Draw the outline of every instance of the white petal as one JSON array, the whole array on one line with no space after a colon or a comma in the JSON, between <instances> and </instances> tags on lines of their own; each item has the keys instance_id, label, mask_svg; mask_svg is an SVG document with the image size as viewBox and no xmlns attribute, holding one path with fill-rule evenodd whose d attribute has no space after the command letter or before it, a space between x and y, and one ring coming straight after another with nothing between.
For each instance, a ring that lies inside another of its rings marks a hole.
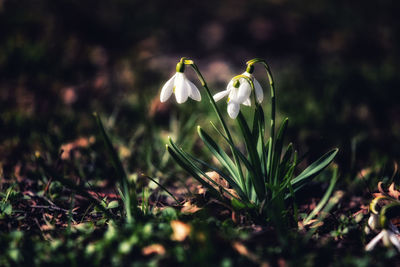
<instances>
[{"instance_id":1,"label":"white petal","mask_svg":"<svg viewBox=\"0 0 400 267\"><path fill-rule=\"evenodd\" d=\"M237 96L236 100L238 103L242 103L248 99L251 93L251 87L249 83L244 79L242 80L241 78L241 82L239 87Z\"/></svg>"},{"instance_id":2,"label":"white petal","mask_svg":"<svg viewBox=\"0 0 400 267\"><path fill-rule=\"evenodd\" d=\"M232 119L235 119L237 116L240 110L240 105L238 103L231 101L228 104L227 111L229 115Z\"/></svg>"},{"instance_id":3,"label":"white petal","mask_svg":"<svg viewBox=\"0 0 400 267\"><path fill-rule=\"evenodd\" d=\"M227 96L230 92L230 90L225 90L223 91L222 91L218 93L213 96L215 102L216 102L222 99L223 97Z\"/></svg>"},{"instance_id":4,"label":"white petal","mask_svg":"<svg viewBox=\"0 0 400 267\"><path fill-rule=\"evenodd\" d=\"M187 100L189 93L190 88L185 82L187 78L186 77L184 74L184 73L177 72L175 78L174 84L176 101L180 104L185 102Z\"/></svg>"},{"instance_id":5,"label":"white petal","mask_svg":"<svg viewBox=\"0 0 400 267\"><path fill-rule=\"evenodd\" d=\"M386 232L382 231L376 236L366 245L365 250L367 251L371 251L382 238Z\"/></svg>"},{"instance_id":6,"label":"white petal","mask_svg":"<svg viewBox=\"0 0 400 267\"><path fill-rule=\"evenodd\" d=\"M246 71L247 72L245 72L241 74L250 78L253 78L253 75L251 74Z\"/></svg>"},{"instance_id":7,"label":"white petal","mask_svg":"<svg viewBox=\"0 0 400 267\"><path fill-rule=\"evenodd\" d=\"M231 91L230 89L229 95L227 100L228 104L230 101L237 102L238 88L236 88L232 86Z\"/></svg>"},{"instance_id":8,"label":"white petal","mask_svg":"<svg viewBox=\"0 0 400 267\"><path fill-rule=\"evenodd\" d=\"M368 224L370 228L374 230L378 228L379 226L379 218L377 214L374 214L372 213L369 218L368 220Z\"/></svg>"},{"instance_id":9,"label":"white petal","mask_svg":"<svg viewBox=\"0 0 400 267\"><path fill-rule=\"evenodd\" d=\"M233 80L231 80L228 84L226 88L226 90L230 91L233 87L234 89L233 84Z\"/></svg>"},{"instance_id":10,"label":"white petal","mask_svg":"<svg viewBox=\"0 0 400 267\"><path fill-rule=\"evenodd\" d=\"M175 75L174 75L165 83L161 90L160 97L160 101L163 102L167 101L169 99L173 92L173 88L174 84Z\"/></svg>"},{"instance_id":11,"label":"white petal","mask_svg":"<svg viewBox=\"0 0 400 267\"><path fill-rule=\"evenodd\" d=\"M253 81L255 89L255 93L256 97L258 103L262 103L264 95L263 97L263 90L259 82L254 78Z\"/></svg>"},{"instance_id":12,"label":"white petal","mask_svg":"<svg viewBox=\"0 0 400 267\"><path fill-rule=\"evenodd\" d=\"M188 85L190 89L189 93L189 97L193 99L193 100L200 101L201 101L201 95L198 88L197 89L196 85L191 82L192 81L186 80L187 84Z\"/></svg>"},{"instance_id":13,"label":"white petal","mask_svg":"<svg viewBox=\"0 0 400 267\"><path fill-rule=\"evenodd\" d=\"M242 104L246 106L251 106L251 101L249 97L248 99L243 102Z\"/></svg>"},{"instance_id":14,"label":"white petal","mask_svg":"<svg viewBox=\"0 0 400 267\"><path fill-rule=\"evenodd\" d=\"M396 247L399 252L400 252L400 242L397 236L393 232L389 231L389 238L391 243Z\"/></svg>"}]
</instances>

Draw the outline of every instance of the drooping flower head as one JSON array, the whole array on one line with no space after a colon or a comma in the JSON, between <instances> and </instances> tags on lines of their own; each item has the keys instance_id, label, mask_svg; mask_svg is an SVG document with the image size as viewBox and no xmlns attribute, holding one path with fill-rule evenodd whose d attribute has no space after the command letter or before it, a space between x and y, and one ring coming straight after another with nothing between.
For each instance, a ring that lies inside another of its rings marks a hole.
<instances>
[{"instance_id":1,"label":"drooping flower head","mask_svg":"<svg viewBox=\"0 0 400 267\"><path fill-rule=\"evenodd\" d=\"M250 97L251 91L251 86L245 78L240 78L238 79L232 79L228 84L226 90L222 91L218 93L213 96L214 100L217 101L221 100L223 97L228 96L227 103L228 104L227 109L229 115L232 119L236 118L240 110L240 104L243 104L249 106L251 105Z\"/></svg>"},{"instance_id":2,"label":"drooping flower head","mask_svg":"<svg viewBox=\"0 0 400 267\"><path fill-rule=\"evenodd\" d=\"M252 73L252 67L240 75L233 78L228 84L226 90L220 92L214 95L214 100L218 101L227 95L228 97L227 101L228 105L227 109L229 115L232 119L236 118L240 110L240 104L251 106L251 101L250 97L252 89L249 81L244 77L248 77L252 81L254 88L257 103L261 103L263 100L263 91L261 86L251 73ZM235 78L239 76L241 78Z\"/></svg>"},{"instance_id":3,"label":"drooping flower head","mask_svg":"<svg viewBox=\"0 0 400 267\"><path fill-rule=\"evenodd\" d=\"M176 73L165 83L161 90L160 99L161 102L166 102L171 96L174 92L177 103L181 104L185 102L189 97L197 101L201 101L201 95L197 87L190 81L189 81L184 73L185 66L182 61L177 64Z\"/></svg>"},{"instance_id":4,"label":"drooping flower head","mask_svg":"<svg viewBox=\"0 0 400 267\"><path fill-rule=\"evenodd\" d=\"M263 94L263 90L259 82L255 78L252 74L253 70L254 70L254 66L252 65L251 64L243 74L251 79L254 85L255 94L257 102L260 104L262 103L264 95Z\"/></svg>"}]
</instances>

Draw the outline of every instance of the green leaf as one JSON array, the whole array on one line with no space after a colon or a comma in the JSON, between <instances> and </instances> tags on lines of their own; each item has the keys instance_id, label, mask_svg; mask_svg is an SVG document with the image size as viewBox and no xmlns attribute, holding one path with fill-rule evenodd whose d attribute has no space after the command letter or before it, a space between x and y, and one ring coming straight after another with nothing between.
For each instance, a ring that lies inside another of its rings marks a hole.
<instances>
[{"instance_id":1,"label":"green leaf","mask_svg":"<svg viewBox=\"0 0 400 267\"><path fill-rule=\"evenodd\" d=\"M233 207L237 210L242 210L248 207L243 203L239 201L234 198L233 199L232 197L231 202L232 207Z\"/></svg>"},{"instance_id":2,"label":"green leaf","mask_svg":"<svg viewBox=\"0 0 400 267\"><path fill-rule=\"evenodd\" d=\"M293 147L292 143L290 143L287 148L285 153L279 166L278 173L278 177L282 177L287 171L290 165L291 161L290 161L292 157L293 153Z\"/></svg>"},{"instance_id":3,"label":"green leaf","mask_svg":"<svg viewBox=\"0 0 400 267\"><path fill-rule=\"evenodd\" d=\"M260 133L257 138L253 139L257 141L257 150L261 163L261 171L264 179L264 183L266 181L267 171L267 156L268 150L264 149L265 145L264 139L265 135L265 126L264 113L262 107L258 104L256 104L256 107L255 114L258 114L258 116L255 116L256 121L253 122L253 127L254 129L254 125L257 121L258 131Z\"/></svg>"},{"instance_id":4,"label":"green leaf","mask_svg":"<svg viewBox=\"0 0 400 267\"><path fill-rule=\"evenodd\" d=\"M193 162L187 155L189 155L181 149L177 147L170 137L169 141L171 145L171 147L170 148L167 144L167 149L174 158L176 160L176 156L180 157L180 161L176 161L180 164L184 164L180 166L182 167L191 174L193 175L193 177L201 183L209 188L211 192L215 197L219 197L223 200L222 196L221 198L222 193L217 191L216 189L206 182L204 178L202 178L202 176L204 177L222 191L229 195L233 198L235 198L239 200L236 196L233 195L227 190L218 184L212 179L203 171L198 167ZM169 149L172 149L175 154L176 155L172 155Z\"/></svg>"},{"instance_id":5,"label":"green leaf","mask_svg":"<svg viewBox=\"0 0 400 267\"><path fill-rule=\"evenodd\" d=\"M284 138L288 124L288 118L286 118L283 122L280 128L276 137L275 146L274 145L273 156L272 165L271 176L274 180L274 184L278 184L278 178L281 178L277 176L278 171L277 170L281 156Z\"/></svg>"},{"instance_id":6,"label":"green leaf","mask_svg":"<svg viewBox=\"0 0 400 267\"><path fill-rule=\"evenodd\" d=\"M1 210L1 212L7 215L11 215L12 211L12 205L9 203L2 203Z\"/></svg>"},{"instance_id":7,"label":"green leaf","mask_svg":"<svg viewBox=\"0 0 400 267\"><path fill-rule=\"evenodd\" d=\"M260 158L259 158L256 147L253 140L250 130L246 121L242 113L240 111L237 120L239 125L241 129L247 150L249 154L250 160L255 171L255 176L252 175L251 178L259 201L262 201L265 197L265 189L264 178L262 174Z\"/></svg>"},{"instance_id":8,"label":"green leaf","mask_svg":"<svg viewBox=\"0 0 400 267\"><path fill-rule=\"evenodd\" d=\"M326 168L333 160L338 152L338 149L333 149L325 154L320 158L313 163L308 167L305 170L292 180L292 184L295 192L305 185L307 182L316 176Z\"/></svg>"},{"instance_id":9,"label":"green leaf","mask_svg":"<svg viewBox=\"0 0 400 267\"><path fill-rule=\"evenodd\" d=\"M168 152L177 163L186 171L191 175L205 187L209 190L210 194L217 198L221 198L220 193L216 190L202 178L198 175L198 173L194 167L193 169L193 164L188 161L181 153L171 146L166 146Z\"/></svg>"},{"instance_id":10,"label":"green leaf","mask_svg":"<svg viewBox=\"0 0 400 267\"><path fill-rule=\"evenodd\" d=\"M121 161L120 160L117 153L114 148L105 130L101 120L97 113L92 113L96 121L102 137L107 151L117 175L121 187L122 187L124 199L125 199L124 204L128 222L132 222L131 206L133 209L135 214L139 213L138 212L137 203L136 186L134 182L130 183L129 182ZM132 188L132 190L129 190L130 185ZM133 197L129 196L132 192Z\"/></svg>"},{"instance_id":11,"label":"green leaf","mask_svg":"<svg viewBox=\"0 0 400 267\"><path fill-rule=\"evenodd\" d=\"M186 156L190 157L191 160L195 161L212 170L218 173L221 177L225 179L228 183L238 194L245 202L246 200L247 202L248 198L237 183L230 177L217 168L212 166L205 162L201 160L196 158L185 152L184 152Z\"/></svg>"},{"instance_id":12,"label":"green leaf","mask_svg":"<svg viewBox=\"0 0 400 267\"><path fill-rule=\"evenodd\" d=\"M181 205L179 201L176 198L168 189L158 182L153 178L147 175L142 175L145 177L149 179L156 184L162 189L175 200L178 205Z\"/></svg>"},{"instance_id":13,"label":"green leaf","mask_svg":"<svg viewBox=\"0 0 400 267\"><path fill-rule=\"evenodd\" d=\"M218 130L218 128L211 122L210 122L211 124L214 128L226 141L234 150L240 159L244 164L248 171L254 173L254 169L253 167L246 157L240 150L236 148L222 132Z\"/></svg>"},{"instance_id":14,"label":"green leaf","mask_svg":"<svg viewBox=\"0 0 400 267\"><path fill-rule=\"evenodd\" d=\"M219 161L230 173L234 178L237 183L240 183L240 178L238 170L234 163L229 157L217 143L199 126L198 127L198 133L200 137L212 153Z\"/></svg>"},{"instance_id":15,"label":"green leaf","mask_svg":"<svg viewBox=\"0 0 400 267\"><path fill-rule=\"evenodd\" d=\"M107 206L107 209L111 209L116 208L120 205L119 204L117 200L113 200L115 201L111 201Z\"/></svg>"},{"instance_id":16,"label":"green leaf","mask_svg":"<svg viewBox=\"0 0 400 267\"><path fill-rule=\"evenodd\" d=\"M330 184L324 195L318 204L304 221L304 224L306 224L317 215L319 211L323 208L328 201L332 193L337 181L338 177L337 172L337 168L335 168L331 179Z\"/></svg>"},{"instance_id":17,"label":"green leaf","mask_svg":"<svg viewBox=\"0 0 400 267\"><path fill-rule=\"evenodd\" d=\"M253 167L247 158L243 154L242 152L235 147L225 135L221 133L215 125L211 122L210 121L211 124L214 128L226 141L228 143L239 158L244 164L247 170L248 170L245 182L245 184L243 184L243 182L241 187L244 192L246 192L247 199L249 199L254 200L252 196L254 192L254 188L250 177L256 175L255 171Z\"/></svg>"}]
</instances>

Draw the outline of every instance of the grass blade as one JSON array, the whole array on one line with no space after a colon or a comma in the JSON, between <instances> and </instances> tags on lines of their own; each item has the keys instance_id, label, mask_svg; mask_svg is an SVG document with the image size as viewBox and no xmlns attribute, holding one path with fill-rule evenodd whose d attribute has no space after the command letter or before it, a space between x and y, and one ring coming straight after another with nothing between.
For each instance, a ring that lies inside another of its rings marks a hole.
<instances>
[{"instance_id":1,"label":"grass blade","mask_svg":"<svg viewBox=\"0 0 400 267\"><path fill-rule=\"evenodd\" d=\"M250 160L255 171L255 175L251 176L254 187L260 202L265 198L265 188L264 179L262 175L260 158L258 156L257 150L253 141L251 133L247 123L242 113L240 111L237 120L242 132L247 150L249 154Z\"/></svg>"},{"instance_id":2,"label":"grass blade","mask_svg":"<svg viewBox=\"0 0 400 267\"><path fill-rule=\"evenodd\" d=\"M277 134L274 148L272 157L272 166L270 175L274 181L274 185L278 183L278 174L277 176L278 170L277 172L282 151L283 144L284 138L288 124L288 118L286 118L283 122Z\"/></svg>"},{"instance_id":3,"label":"grass blade","mask_svg":"<svg viewBox=\"0 0 400 267\"><path fill-rule=\"evenodd\" d=\"M337 168L334 168L333 174L331 179L330 184L324 195L318 204L313 210L302 223L306 224L317 215L317 214L325 205L328 201L332 193L338 179L337 170Z\"/></svg>"},{"instance_id":4,"label":"grass blade","mask_svg":"<svg viewBox=\"0 0 400 267\"><path fill-rule=\"evenodd\" d=\"M178 148L172 140L173 139L169 139L171 146L171 147L167 146L167 150L171 153L168 149L168 147L172 149L176 156L180 157L180 162L184 165L186 170L191 174L193 175L194 173L194 178L201 182L202 184L207 186L217 198L224 200L221 196L220 192L219 192L204 180L201 176L205 177L206 179L220 189L220 191L223 191L229 195L233 198L235 198L239 201L242 201L241 200L222 187L213 180L204 172L191 161L185 154L188 154L182 150Z\"/></svg>"},{"instance_id":5,"label":"grass blade","mask_svg":"<svg viewBox=\"0 0 400 267\"><path fill-rule=\"evenodd\" d=\"M292 184L295 192L305 185L309 180L313 178L325 169L333 160L338 152L338 149L333 149L325 154L320 158L313 163L308 167L305 170L292 180Z\"/></svg>"},{"instance_id":6,"label":"grass blade","mask_svg":"<svg viewBox=\"0 0 400 267\"><path fill-rule=\"evenodd\" d=\"M212 153L218 160L230 173L234 178L237 183L241 182L240 181L240 178L238 170L234 163L220 146L218 146L216 142L199 126L198 127L198 133L200 137Z\"/></svg>"},{"instance_id":7,"label":"grass blade","mask_svg":"<svg viewBox=\"0 0 400 267\"><path fill-rule=\"evenodd\" d=\"M142 176L143 176L149 179L156 184L169 195L175 200L178 205L182 205L180 203L175 197L168 189L158 182L153 178L147 175L142 174Z\"/></svg>"},{"instance_id":8,"label":"grass blade","mask_svg":"<svg viewBox=\"0 0 400 267\"><path fill-rule=\"evenodd\" d=\"M107 151L110 158L112 164L116 172L119 183L122 188L124 197L124 204L128 223L132 222L132 216L131 205L136 215L137 211L137 202L136 187L135 182L129 183L127 176L120 160L117 153L114 148L105 130L101 120L97 113L92 113L95 119L104 142ZM132 199L131 197L129 187L132 186Z\"/></svg>"}]
</instances>

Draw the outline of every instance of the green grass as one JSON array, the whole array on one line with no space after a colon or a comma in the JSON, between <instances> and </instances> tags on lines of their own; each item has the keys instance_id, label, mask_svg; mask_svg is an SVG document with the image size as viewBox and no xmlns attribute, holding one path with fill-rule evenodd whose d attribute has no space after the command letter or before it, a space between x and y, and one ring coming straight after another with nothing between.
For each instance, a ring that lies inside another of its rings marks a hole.
<instances>
[{"instance_id":1,"label":"green grass","mask_svg":"<svg viewBox=\"0 0 400 267\"><path fill-rule=\"evenodd\" d=\"M172 161L164 149L170 135L185 151L193 151L193 158L211 160L200 164L204 173L214 168L224 168L223 164L211 158L204 141L208 141L208 147L215 147L210 140L214 140L228 156L232 155L225 138L219 134L209 122L218 120L205 103L169 108L167 119L160 121L148 114L150 99L139 103L131 101L138 95L132 91L132 96L121 100L119 113L103 108L98 108L100 116L92 117L91 111L56 107L53 114L26 114L22 111L8 110L1 114L2 122L12 130L3 133L0 148L3 153L0 170L0 266L51 266L55 265L82 266L165 266L169 265L256 266L267 264L274 266L281 264L308 266L324 265L341 266L385 266L398 263L398 253L393 249L378 245L374 251L366 253L363 246L374 236L363 233L369 215L357 212L372 199L370 192L376 190L377 182L381 180L387 185L399 178L386 161L376 162L362 177L338 171L337 166L330 166L297 194L295 202L282 200L291 222L283 239L276 225L260 220L238 203L225 203L218 197L223 190L203 192L188 174ZM190 228L190 233L181 240L172 239L176 220ZM318 158L314 156L293 170L299 181L306 175L300 172ZM240 136L240 126L228 119L227 124L234 136ZM199 209L195 212L181 212L186 202ZM249 109L243 108L243 116L252 120L254 115ZM283 141L284 152L299 148ZM61 146L73 143L71 150L60 153ZM245 153L246 144L239 143L238 151ZM206 125L200 129L201 136L196 132L196 125ZM143 114L139 120L131 119L139 114ZM88 142L75 142L81 137ZM235 170L227 171L235 174Z\"/></svg>"}]
</instances>

